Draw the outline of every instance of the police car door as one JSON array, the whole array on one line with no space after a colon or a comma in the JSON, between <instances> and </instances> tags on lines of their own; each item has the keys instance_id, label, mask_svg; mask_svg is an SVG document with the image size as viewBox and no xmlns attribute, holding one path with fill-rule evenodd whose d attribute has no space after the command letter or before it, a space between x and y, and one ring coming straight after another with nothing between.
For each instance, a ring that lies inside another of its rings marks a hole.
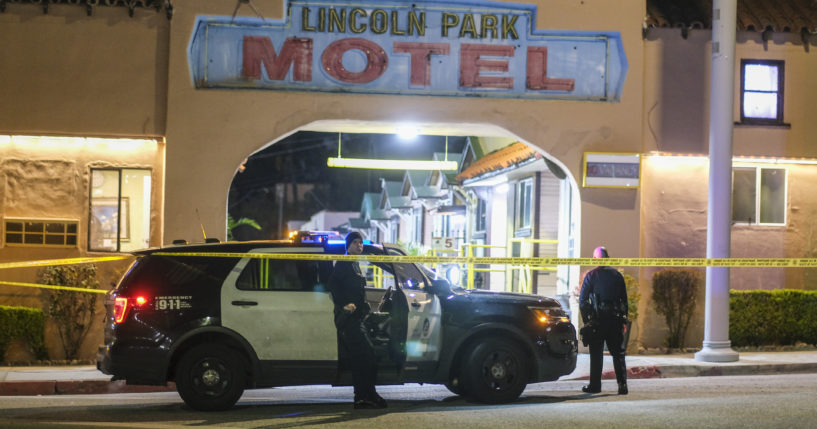
<instances>
[{"instance_id":1,"label":"police car door","mask_svg":"<svg viewBox=\"0 0 817 429\"><path fill-rule=\"evenodd\" d=\"M393 263L395 279L405 296L408 303L408 317L406 347L406 370L411 369L410 362L434 361L438 360L441 346L441 305L437 296L428 292L428 283L420 271L414 264L408 263ZM398 255L393 249L389 249L389 254Z\"/></svg>"},{"instance_id":2,"label":"police car door","mask_svg":"<svg viewBox=\"0 0 817 429\"><path fill-rule=\"evenodd\" d=\"M316 261L243 258L228 276L222 289L221 305L222 313L222 325L242 335L252 346L261 361L313 361L316 365L320 362L334 369L337 358L336 330L333 321L333 303L325 284L328 279L316 278L313 268L332 261ZM289 248L256 249L250 253L295 253L324 252L321 248ZM326 278L331 270L326 270Z\"/></svg>"}]
</instances>

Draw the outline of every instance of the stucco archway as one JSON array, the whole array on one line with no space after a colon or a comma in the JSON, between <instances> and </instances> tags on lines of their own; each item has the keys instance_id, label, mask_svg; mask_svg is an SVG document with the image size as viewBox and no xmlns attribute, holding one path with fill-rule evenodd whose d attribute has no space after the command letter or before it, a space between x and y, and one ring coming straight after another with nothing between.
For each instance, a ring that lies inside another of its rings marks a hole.
<instances>
[{"instance_id":1,"label":"stucco archway","mask_svg":"<svg viewBox=\"0 0 817 429\"><path fill-rule=\"evenodd\" d=\"M424 135L455 136L467 136L499 142L488 146L489 151L502 142L514 142L525 146L536 154L536 164L524 167L516 167L515 173L510 175L505 171L504 183L512 182L522 175L533 175L543 171L550 177L557 177L561 184L555 189L557 205L549 215L541 215L552 217L557 213L559 220L548 219L558 230L558 244L554 244L554 248L558 253L552 256L569 257L578 257L581 229L579 191L577 180L561 160L545 152L537 146L536 142L530 142L501 127L490 124L452 123L430 122L409 124L393 121L322 120L318 120L292 130L260 146L250 154L244 160L300 132L359 134L394 134L399 127L409 125ZM546 273L554 278L554 287L541 291L549 295L567 295L578 281L578 267L560 267L557 271ZM508 207L504 208L501 216L513 215L513 194L509 194ZM514 237L512 226L507 236L503 234L499 241L505 242ZM243 169L243 162L234 167L233 177ZM493 186L491 179L484 183L477 183L483 189L487 186ZM536 237L539 232L530 234L531 239ZM532 253L519 256L534 256ZM535 195L537 202L541 195ZM529 240L528 245L534 240Z\"/></svg>"}]
</instances>

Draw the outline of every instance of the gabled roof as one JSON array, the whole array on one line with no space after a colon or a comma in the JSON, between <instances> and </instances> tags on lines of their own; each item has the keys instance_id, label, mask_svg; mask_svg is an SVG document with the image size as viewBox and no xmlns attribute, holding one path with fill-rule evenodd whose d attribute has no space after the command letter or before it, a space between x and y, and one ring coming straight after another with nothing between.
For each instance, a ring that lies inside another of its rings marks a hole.
<instances>
[{"instance_id":1,"label":"gabled roof","mask_svg":"<svg viewBox=\"0 0 817 429\"><path fill-rule=\"evenodd\" d=\"M374 220L384 220L389 218L389 217L384 210L380 209L380 201L381 193L369 192L364 193L361 205L361 219L365 221Z\"/></svg>"},{"instance_id":2,"label":"gabled roof","mask_svg":"<svg viewBox=\"0 0 817 429\"><path fill-rule=\"evenodd\" d=\"M503 171L516 168L533 161L543 158L542 154L523 143L517 142L490 153L477 160L455 177L458 183L492 173L497 174Z\"/></svg>"},{"instance_id":3,"label":"gabled roof","mask_svg":"<svg viewBox=\"0 0 817 429\"><path fill-rule=\"evenodd\" d=\"M778 32L800 33L805 37L810 33L817 33L817 0L737 0L737 31L763 32L768 30ZM671 0L647 0L647 15L645 19L645 27L679 28L683 31L687 29L712 29L712 0L683 1Z\"/></svg>"},{"instance_id":4,"label":"gabled roof","mask_svg":"<svg viewBox=\"0 0 817 429\"><path fill-rule=\"evenodd\" d=\"M404 179L402 191L402 196L411 196L411 188L413 187L426 186L431 175L431 171L425 170L407 170Z\"/></svg>"},{"instance_id":5,"label":"gabled roof","mask_svg":"<svg viewBox=\"0 0 817 429\"><path fill-rule=\"evenodd\" d=\"M383 210L411 208L411 198L408 196L403 196L402 193L403 183L396 181L388 181L384 179L381 179L381 185L382 189L381 191L379 208Z\"/></svg>"}]
</instances>

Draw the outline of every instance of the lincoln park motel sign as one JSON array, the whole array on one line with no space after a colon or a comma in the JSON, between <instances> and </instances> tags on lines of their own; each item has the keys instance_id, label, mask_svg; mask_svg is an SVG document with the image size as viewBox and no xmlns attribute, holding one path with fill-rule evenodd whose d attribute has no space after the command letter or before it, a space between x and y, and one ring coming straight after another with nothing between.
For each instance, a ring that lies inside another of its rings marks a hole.
<instances>
[{"instance_id":1,"label":"lincoln park motel sign","mask_svg":"<svg viewBox=\"0 0 817 429\"><path fill-rule=\"evenodd\" d=\"M286 5L286 17L275 21L259 18L199 17L189 47L189 63L196 88L224 88L440 96L463 96L604 101L620 101L627 65L619 32L546 31L535 29L536 6L507 3L450 0L446 2L419 1L291 0Z\"/></svg>"}]
</instances>

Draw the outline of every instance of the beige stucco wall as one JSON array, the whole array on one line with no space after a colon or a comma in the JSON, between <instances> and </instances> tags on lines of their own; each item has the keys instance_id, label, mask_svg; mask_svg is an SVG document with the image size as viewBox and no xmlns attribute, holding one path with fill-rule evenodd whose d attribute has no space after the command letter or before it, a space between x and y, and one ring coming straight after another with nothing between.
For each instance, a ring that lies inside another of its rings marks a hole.
<instances>
[{"instance_id":1,"label":"beige stucco wall","mask_svg":"<svg viewBox=\"0 0 817 429\"><path fill-rule=\"evenodd\" d=\"M87 240L90 168L145 168L151 170L152 188L150 241L154 245L161 243L163 226L164 146L167 82L167 41L169 24L164 14L150 9L136 9L132 19L125 8L96 7L92 17L86 16L85 7L50 5L48 14L43 14L41 6L10 3L0 17L0 136L48 136L153 138L159 142L138 149L125 145L104 150L105 144L86 143L54 144L48 143L12 144L0 137L0 216L75 220L79 222L78 246L70 248L24 247L3 245L0 249L0 262L19 261L102 255L87 252ZM0 285L0 305L43 307L45 294L39 289ZM99 295L96 322L82 348L81 359L92 359L102 339L101 315L103 298ZM98 263L100 287L108 290L128 265L127 261ZM0 280L33 283L37 281L37 268L2 270ZM51 359L64 359L53 323L48 322L46 340ZM14 344L7 357L11 361L31 359L25 349Z\"/></svg>"},{"instance_id":2,"label":"beige stucco wall","mask_svg":"<svg viewBox=\"0 0 817 429\"><path fill-rule=\"evenodd\" d=\"M646 257L706 257L706 249L709 109L710 31L691 31L686 41L677 29L651 29L644 47L644 151L699 156L675 157L646 156L643 162L641 196L641 256ZM775 35L765 44L757 33L740 33L736 50L735 101L734 119L739 122L740 59L772 59L785 61L784 121L792 127L734 126L733 153L738 156L816 157L817 117L808 102L817 98L817 85L813 78L813 70L817 69L817 56L802 45L798 36ZM738 165L787 168L788 174L786 226L754 226L737 224L732 226L731 253L732 257L814 257L817 204L813 196L817 166L796 164L743 164ZM737 289L815 288L815 272L807 269L735 268L730 271L730 288ZM639 277L642 295L638 336L643 344L654 347L662 344L666 330L664 320L653 311L651 280L656 268L643 268ZM687 346L699 346L703 338L704 295L702 289L697 310L686 340Z\"/></svg>"},{"instance_id":3,"label":"beige stucco wall","mask_svg":"<svg viewBox=\"0 0 817 429\"><path fill-rule=\"evenodd\" d=\"M49 5L49 14L43 14L41 6L9 3L4 13L0 13L0 74L0 133L76 135L163 136L165 131L165 117L168 21L164 15L151 9L136 8L133 19L129 17L126 8L96 7L92 17L87 17L84 6Z\"/></svg>"},{"instance_id":4,"label":"beige stucco wall","mask_svg":"<svg viewBox=\"0 0 817 429\"><path fill-rule=\"evenodd\" d=\"M680 30L651 28L648 33L644 46L644 114L643 131L645 152L653 151L708 154L711 32L703 30L690 31L688 39L682 39ZM738 36L735 56L734 113L735 123L740 121L740 59L785 60L784 102L784 122L791 124L791 128L770 126L734 126L733 154L749 156L817 157L817 147L814 143L817 132L817 115L811 107L817 91L817 81L813 77L817 62L812 46L804 47L799 34L774 34L771 40L763 43L760 33L741 32ZM809 44L817 43L817 36L811 36Z\"/></svg>"},{"instance_id":5,"label":"beige stucco wall","mask_svg":"<svg viewBox=\"0 0 817 429\"><path fill-rule=\"evenodd\" d=\"M0 206L3 220L12 218L69 220L78 222L77 246L70 247L22 246L5 243L0 236L0 261L5 262L70 258L84 256L106 256L111 254L87 251L89 217L91 168L119 167L149 169L152 180L151 240L156 246L161 240L162 183L164 146L161 141L145 141L127 144L121 143L117 149L105 150L98 144L79 141L68 143L50 138L16 138L0 137ZM0 305L45 308L48 294L41 289L0 285ZM97 346L102 343L103 295L99 295L95 323L81 350L82 359L94 357ZM97 262L99 287L107 291L119 277L130 261ZM39 283L38 276L41 270L37 268L2 269L0 280L14 282ZM63 359L54 323L49 320L45 334L50 358ZM27 359L25 353L17 357L13 351L7 357L10 361ZM138 225L131 225L131 231L137 229Z\"/></svg>"}]
</instances>

